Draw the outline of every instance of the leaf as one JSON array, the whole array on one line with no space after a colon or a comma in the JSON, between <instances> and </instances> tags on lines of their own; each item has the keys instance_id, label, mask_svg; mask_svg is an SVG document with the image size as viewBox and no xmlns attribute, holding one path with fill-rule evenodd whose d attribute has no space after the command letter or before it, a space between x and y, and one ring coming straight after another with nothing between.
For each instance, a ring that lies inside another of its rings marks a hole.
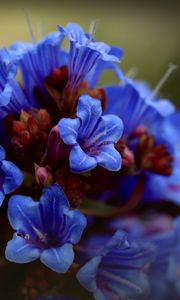
<instances>
[{"instance_id":1,"label":"leaf","mask_svg":"<svg viewBox=\"0 0 180 300\"><path fill-rule=\"evenodd\" d=\"M84 199L81 204L80 207L80 211L85 214L90 216L103 217L109 217L117 214L118 208L116 207L111 206L105 203L95 201L88 199Z\"/></svg>"},{"instance_id":2,"label":"leaf","mask_svg":"<svg viewBox=\"0 0 180 300\"><path fill-rule=\"evenodd\" d=\"M121 216L125 214L129 213L134 210L139 203L142 198L143 192L144 192L145 178L144 176L140 177L139 178L139 179L134 190L134 191L131 196L126 203L122 206L115 207L106 203L104 203L87 199L82 200L80 207L81 212L85 214L90 216L101 217L106 217Z\"/></svg>"}]
</instances>

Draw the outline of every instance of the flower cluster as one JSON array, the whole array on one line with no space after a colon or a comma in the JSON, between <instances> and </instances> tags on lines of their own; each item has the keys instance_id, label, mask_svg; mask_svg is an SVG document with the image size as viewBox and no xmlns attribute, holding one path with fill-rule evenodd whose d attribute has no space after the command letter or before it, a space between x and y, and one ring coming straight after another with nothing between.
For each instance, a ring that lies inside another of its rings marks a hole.
<instances>
[{"instance_id":1,"label":"flower cluster","mask_svg":"<svg viewBox=\"0 0 180 300\"><path fill-rule=\"evenodd\" d=\"M159 300L170 299L173 290L173 300L180 298L180 266L179 262L180 250L180 221L178 217L180 200L180 114L168 99L159 99L158 93L161 84L175 67L171 65L164 77L153 91L146 82L132 79L124 75L118 64L123 56L123 50L94 40L94 26L88 34L77 24L70 23L66 27L58 26L58 30L33 43L16 42L7 49L0 49L0 191L1 219L7 227L7 218L11 226L0 239L2 245L6 242L5 258L11 262L24 264L25 284L24 299L80 299L115 300L138 299ZM43 267L42 264L49 268L51 273L60 276L61 286L50 287L41 271L37 281L31 279L26 263L34 262L34 269ZM103 71L108 69L113 70L120 83L106 86L99 86L98 81ZM64 39L69 41L69 49L64 49ZM17 72L21 72L22 82L18 81ZM13 238L8 242L9 234L14 230ZM69 292L69 281L73 286Z\"/></svg>"}]
</instances>

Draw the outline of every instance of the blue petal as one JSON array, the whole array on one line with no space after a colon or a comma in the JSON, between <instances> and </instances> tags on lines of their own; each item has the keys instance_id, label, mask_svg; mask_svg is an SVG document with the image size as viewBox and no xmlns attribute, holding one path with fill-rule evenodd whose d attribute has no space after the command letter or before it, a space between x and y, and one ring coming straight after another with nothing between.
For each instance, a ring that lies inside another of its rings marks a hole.
<instances>
[{"instance_id":1,"label":"blue petal","mask_svg":"<svg viewBox=\"0 0 180 300\"><path fill-rule=\"evenodd\" d=\"M78 45L82 45L86 43L88 39L84 32L84 30L78 24L74 23L69 23L66 27L60 26L58 26L60 32L62 33L68 37L70 41L76 42Z\"/></svg>"},{"instance_id":2,"label":"blue petal","mask_svg":"<svg viewBox=\"0 0 180 300\"><path fill-rule=\"evenodd\" d=\"M152 127L159 126L163 119L162 115L149 103L143 99L135 88L131 84L127 84L123 87L117 86L110 86L105 89L106 94L108 103L106 113L112 113L118 115L122 119L124 126L124 136L128 135L134 131L137 127L141 125L145 125L149 129Z\"/></svg>"},{"instance_id":3,"label":"blue petal","mask_svg":"<svg viewBox=\"0 0 180 300\"><path fill-rule=\"evenodd\" d=\"M110 145L102 146L99 149L99 154L95 156L95 158L98 164L99 165L111 171L116 171L120 170L122 161L121 157L119 153L115 148L113 144L108 144Z\"/></svg>"},{"instance_id":4,"label":"blue petal","mask_svg":"<svg viewBox=\"0 0 180 300\"><path fill-rule=\"evenodd\" d=\"M11 98L13 90L11 85L10 85L8 82L1 93L0 91L0 107L2 106L6 106L9 102Z\"/></svg>"},{"instance_id":5,"label":"blue petal","mask_svg":"<svg viewBox=\"0 0 180 300\"><path fill-rule=\"evenodd\" d=\"M11 46L12 53L17 60L20 65L22 71L24 84L28 95L33 103L33 90L36 85L45 93L44 85L44 81L45 77L49 76L53 70L67 64L68 54L64 51L60 50L60 45L64 37L61 33L53 32L48 35L41 40L37 44L33 45L28 43L16 43Z\"/></svg>"},{"instance_id":6,"label":"blue petal","mask_svg":"<svg viewBox=\"0 0 180 300\"><path fill-rule=\"evenodd\" d=\"M171 201L175 203L180 204L180 172L179 168L175 168L175 169L171 175L167 177L162 176L154 174L155 175L148 174L146 186L144 196L144 200L149 202L150 201L157 201L160 199ZM157 190L157 184L159 188Z\"/></svg>"},{"instance_id":7,"label":"blue petal","mask_svg":"<svg viewBox=\"0 0 180 300\"><path fill-rule=\"evenodd\" d=\"M123 129L123 124L120 118L114 115L109 114L107 115L102 116L100 120L96 130L93 132L92 137L88 140L88 144L91 144L91 139L94 141L95 145L100 145L104 143L104 142L109 143L114 143L118 141L122 135Z\"/></svg>"},{"instance_id":8,"label":"blue petal","mask_svg":"<svg viewBox=\"0 0 180 300\"><path fill-rule=\"evenodd\" d=\"M124 75L122 71L116 63L107 61L99 61L96 66L92 68L92 69L88 74L86 77L86 80L91 88L95 87L97 84L103 71L110 70L112 70L115 74L117 78L122 80L123 82L124 80Z\"/></svg>"},{"instance_id":9,"label":"blue petal","mask_svg":"<svg viewBox=\"0 0 180 300\"><path fill-rule=\"evenodd\" d=\"M95 299L116 299L120 296L122 299L131 298L135 298L139 299L144 296L145 296L149 288L147 277L142 271L143 266L150 263L154 260L154 247L150 244L135 242L128 242L128 235L119 229L115 234L98 256L94 257L81 268L77 275L78 279L83 286L94 294Z\"/></svg>"},{"instance_id":10,"label":"blue petal","mask_svg":"<svg viewBox=\"0 0 180 300\"><path fill-rule=\"evenodd\" d=\"M29 110L31 106L31 104L29 101L29 99L27 99L24 93L19 85L15 80L11 80L10 83L11 87L13 91L12 96L8 104L8 105L5 106L4 109L7 113L19 114L22 109L27 110Z\"/></svg>"},{"instance_id":11,"label":"blue petal","mask_svg":"<svg viewBox=\"0 0 180 300\"><path fill-rule=\"evenodd\" d=\"M5 196L4 192L0 189L0 206L1 206L4 200Z\"/></svg>"},{"instance_id":12,"label":"blue petal","mask_svg":"<svg viewBox=\"0 0 180 300\"><path fill-rule=\"evenodd\" d=\"M80 97L78 104L77 111L77 115L81 120L81 124L79 132L79 139L83 139L84 136L86 139L91 135L95 128L99 119L102 114L102 110L101 103L98 99L94 99L87 95L84 95Z\"/></svg>"},{"instance_id":13,"label":"blue petal","mask_svg":"<svg viewBox=\"0 0 180 300\"><path fill-rule=\"evenodd\" d=\"M35 239L40 238L43 234L44 233L42 229L41 216L39 210L39 203L32 200L32 198L25 196L15 195L10 198L8 208L8 218L12 227L17 231L24 234L28 234L29 235L31 240Z\"/></svg>"},{"instance_id":14,"label":"blue petal","mask_svg":"<svg viewBox=\"0 0 180 300\"><path fill-rule=\"evenodd\" d=\"M69 83L72 90L78 87L80 84L91 71L101 60L110 61L118 61L120 60L116 57L120 54L115 53L116 55L111 54L111 47L104 43L100 42L95 42L89 34L84 33L83 29L78 25L73 23L69 23L66 27L59 26L60 32L67 36L70 41L69 69Z\"/></svg>"},{"instance_id":15,"label":"blue petal","mask_svg":"<svg viewBox=\"0 0 180 300\"><path fill-rule=\"evenodd\" d=\"M62 118L57 125L60 135L64 143L68 145L72 145L76 144L78 134L78 130L80 126L80 120L78 119Z\"/></svg>"},{"instance_id":16,"label":"blue petal","mask_svg":"<svg viewBox=\"0 0 180 300\"><path fill-rule=\"evenodd\" d=\"M114 270L109 269L100 275L100 277L99 282L103 281L108 287L104 289L104 294L111 295L112 293L112 298L116 299L117 296L121 296L122 299L126 299L131 298L139 299L146 298L149 292L149 284L147 276L140 270L133 270L125 269L120 271L119 270L117 274L113 272Z\"/></svg>"},{"instance_id":17,"label":"blue petal","mask_svg":"<svg viewBox=\"0 0 180 300\"><path fill-rule=\"evenodd\" d=\"M13 58L8 51L4 48L3 47L0 51L0 107L8 104L11 98L13 90L10 84L10 81L14 79L12 78L15 78L17 72L17 68Z\"/></svg>"},{"instance_id":18,"label":"blue petal","mask_svg":"<svg viewBox=\"0 0 180 300\"><path fill-rule=\"evenodd\" d=\"M95 159L95 158L92 157L87 155L81 148L79 145L75 145L71 150L69 159L70 161L70 167L72 171L77 173L80 172L86 172L96 167L97 163Z\"/></svg>"},{"instance_id":19,"label":"blue petal","mask_svg":"<svg viewBox=\"0 0 180 300\"><path fill-rule=\"evenodd\" d=\"M35 260L39 258L41 253L40 249L36 248L30 244L24 239L21 237L17 236L17 234L15 233L12 240L8 242L5 253L6 259L8 259L10 261L18 263L27 263Z\"/></svg>"},{"instance_id":20,"label":"blue petal","mask_svg":"<svg viewBox=\"0 0 180 300\"><path fill-rule=\"evenodd\" d=\"M54 271L60 273L64 273L68 270L72 263L74 259L74 254L73 249L71 244L66 244L61 247L57 248L50 248L52 249L43 250L43 251L40 257L41 262Z\"/></svg>"},{"instance_id":21,"label":"blue petal","mask_svg":"<svg viewBox=\"0 0 180 300\"><path fill-rule=\"evenodd\" d=\"M111 61L115 61L119 62L119 59L122 53L116 48L115 47L111 49L111 47L106 44L102 42L95 42L90 35L85 33L83 29L77 24L73 23L69 23L66 27L58 26L60 32L67 36L71 43L72 48L75 44L76 50L81 47L85 46L83 50L88 51L88 49L96 51L96 52L100 54L102 59ZM88 57L89 61L92 57ZM91 52L91 55L93 55L93 52Z\"/></svg>"},{"instance_id":22,"label":"blue petal","mask_svg":"<svg viewBox=\"0 0 180 300\"><path fill-rule=\"evenodd\" d=\"M171 114L175 111L175 107L173 103L166 99L158 99L154 101L151 101L151 105L155 107L159 113L160 113L164 116L167 116Z\"/></svg>"},{"instance_id":23,"label":"blue petal","mask_svg":"<svg viewBox=\"0 0 180 300\"><path fill-rule=\"evenodd\" d=\"M69 210L70 206L69 203L62 189L57 185L53 185L53 186L46 188L43 189L43 192L40 201L39 207L41 214L42 223L46 232L53 236L57 235L57 238L60 231L60 229L63 225L64 219L63 215L64 213L64 208L68 208Z\"/></svg>"},{"instance_id":24,"label":"blue petal","mask_svg":"<svg viewBox=\"0 0 180 300\"><path fill-rule=\"evenodd\" d=\"M71 211L67 211L65 214L67 218L68 235L66 237L67 242L74 244L77 244L81 238L83 231L87 224L87 222L85 216L77 210L69 210Z\"/></svg>"},{"instance_id":25,"label":"blue petal","mask_svg":"<svg viewBox=\"0 0 180 300\"><path fill-rule=\"evenodd\" d=\"M6 154L4 148L1 146L0 147L0 161L4 160L6 156Z\"/></svg>"},{"instance_id":26,"label":"blue petal","mask_svg":"<svg viewBox=\"0 0 180 300\"><path fill-rule=\"evenodd\" d=\"M166 99L160 99L157 97L156 97L149 101L148 100L153 92L149 85L146 81L138 80L130 80L130 82L136 89L140 94L142 98L144 98L147 102L148 103L155 107L163 116L166 116L174 112L175 111L175 107L173 104L173 103Z\"/></svg>"},{"instance_id":27,"label":"blue petal","mask_svg":"<svg viewBox=\"0 0 180 300\"><path fill-rule=\"evenodd\" d=\"M12 163L12 162L4 160L1 167L5 175L3 186L3 189L6 195L7 194L12 192L16 189L22 184L24 177L22 173L17 166Z\"/></svg>"},{"instance_id":28,"label":"blue petal","mask_svg":"<svg viewBox=\"0 0 180 300\"><path fill-rule=\"evenodd\" d=\"M85 79L87 75L98 62L99 61L101 56L99 52L86 46L83 46L75 48L71 41L71 47L69 61L69 84L72 90L77 88Z\"/></svg>"},{"instance_id":29,"label":"blue petal","mask_svg":"<svg viewBox=\"0 0 180 300\"><path fill-rule=\"evenodd\" d=\"M1 85L4 80L4 83L7 79L7 81L14 78L16 75L17 71L17 67L13 57L9 51L5 48L2 48L0 51L0 79Z\"/></svg>"},{"instance_id":30,"label":"blue petal","mask_svg":"<svg viewBox=\"0 0 180 300\"><path fill-rule=\"evenodd\" d=\"M81 285L91 292L94 293L97 291L97 286L96 279L99 266L101 262L102 258L101 256L96 256L88 262L79 270L77 274L77 278Z\"/></svg>"}]
</instances>

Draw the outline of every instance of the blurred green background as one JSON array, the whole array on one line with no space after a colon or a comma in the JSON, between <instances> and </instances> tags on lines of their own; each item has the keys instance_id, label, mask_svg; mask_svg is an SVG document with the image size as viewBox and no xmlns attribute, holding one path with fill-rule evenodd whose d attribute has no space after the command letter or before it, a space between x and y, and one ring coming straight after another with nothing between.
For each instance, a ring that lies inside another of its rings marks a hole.
<instances>
[{"instance_id":1,"label":"blurred green background","mask_svg":"<svg viewBox=\"0 0 180 300\"><path fill-rule=\"evenodd\" d=\"M180 66L180 1L167 0L159 1L120 1L56 1L50 0L50 1L5 1L1 4L0 15L0 27L1 31L0 42L0 46L7 46L16 40L30 40L27 27L24 16L23 9L27 12L31 20L34 32L37 37L50 31L56 30L58 24L64 25L69 22L77 22L88 30L91 20L97 20L96 39L104 41L112 45L118 45L124 49L125 54L121 64L122 68L126 72L132 67L137 67L139 71L138 77L148 80L153 88L166 70L169 63L173 63ZM161 90L161 96L172 99L180 107L180 69L177 69L171 76ZM106 77L104 79L107 83L107 78L112 82L112 76Z\"/></svg>"}]
</instances>

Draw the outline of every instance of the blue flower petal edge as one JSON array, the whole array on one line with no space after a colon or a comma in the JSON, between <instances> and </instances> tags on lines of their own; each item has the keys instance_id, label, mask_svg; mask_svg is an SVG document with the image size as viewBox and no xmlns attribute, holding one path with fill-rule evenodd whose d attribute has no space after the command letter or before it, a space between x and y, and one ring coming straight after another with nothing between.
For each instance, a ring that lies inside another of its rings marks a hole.
<instances>
[{"instance_id":1,"label":"blue flower petal edge","mask_svg":"<svg viewBox=\"0 0 180 300\"><path fill-rule=\"evenodd\" d=\"M24 177L22 173L18 167L13 163L4 159L6 158L6 154L4 149L1 145L0 148L0 206L1 206L6 195L14 191L22 184Z\"/></svg>"}]
</instances>

